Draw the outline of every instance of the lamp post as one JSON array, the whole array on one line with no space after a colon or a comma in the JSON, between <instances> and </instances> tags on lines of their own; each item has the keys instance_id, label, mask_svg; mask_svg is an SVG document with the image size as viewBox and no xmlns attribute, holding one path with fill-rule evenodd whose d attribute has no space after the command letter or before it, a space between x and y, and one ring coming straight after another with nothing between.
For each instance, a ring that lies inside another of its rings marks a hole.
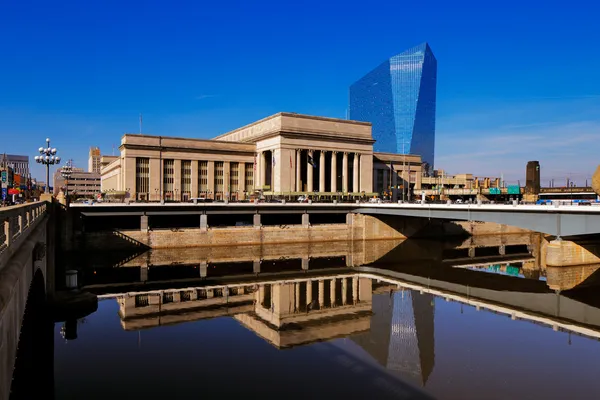
<instances>
[{"instance_id":1,"label":"lamp post","mask_svg":"<svg viewBox=\"0 0 600 400\"><path fill-rule=\"evenodd\" d=\"M62 176L65 180L65 196L68 202L68 181L71 176L72 172L72 159L67 162L67 163L68 164L63 167L62 166L61 173Z\"/></svg>"},{"instance_id":2,"label":"lamp post","mask_svg":"<svg viewBox=\"0 0 600 400\"><path fill-rule=\"evenodd\" d=\"M50 148L50 140L48 137L46 140L46 148L40 147L38 150L40 154L39 156L35 156L35 161L46 166L46 182L45 193L48 194L50 193L49 189L50 169L50 165L59 164L60 162L60 157L56 156L57 150L56 148Z\"/></svg>"}]
</instances>

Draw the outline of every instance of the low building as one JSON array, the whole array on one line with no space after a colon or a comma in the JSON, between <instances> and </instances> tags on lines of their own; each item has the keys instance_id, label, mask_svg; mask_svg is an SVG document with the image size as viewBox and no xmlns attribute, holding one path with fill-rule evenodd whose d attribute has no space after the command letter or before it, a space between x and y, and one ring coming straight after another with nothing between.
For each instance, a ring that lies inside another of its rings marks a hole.
<instances>
[{"instance_id":1,"label":"low building","mask_svg":"<svg viewBox=\"0 0 600 400\"><path fill-rule=\"evenodd\" d=\"M79 168L71 168L70 178L66 179L61 175L64 167L56 170L54 174L54 185L53 190L55 195L66 188L68 194L77 197L91 198L96 196L101 193L101 178L99 173L91 172L86 172Z\"/></svg>"}]
</instances>

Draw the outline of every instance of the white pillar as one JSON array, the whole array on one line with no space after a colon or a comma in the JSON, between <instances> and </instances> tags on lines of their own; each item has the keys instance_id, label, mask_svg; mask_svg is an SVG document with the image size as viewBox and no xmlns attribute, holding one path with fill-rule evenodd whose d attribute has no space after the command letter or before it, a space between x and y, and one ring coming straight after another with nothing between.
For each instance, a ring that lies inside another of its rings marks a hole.
<instances>
[{"instance_id":1,"label":"white pillar","mask_svg":"<svg viewBox=\"0 0 600 400\"><path fill-rule=\"evenodd\" d=\"M353 302L355 305L358 301L358 279L357 277L353 277L352 280L352 292Z\"/></svg>"},{"instance_id":2,"label":"white pillar","mask_svg":"<svg viewBox=\"0 0 600 400\"><path fill-rule=\"evenodd\" d=\"M344 151L343 155L342 174L342 191L345 193L349 192L348 191L348 153Z\"/></svg>"},{"instance_id":3,"label":"white pillar","mask_svg":"<svg viewBox=\"0 0 600 400\"><path fill-rule=\"evenodd\" d=\"M314 168L311 164L307 162L307 192L312 193L313 191L313 170ZM308 150L308 157L312 158L313 154L313 150ZM314 163L314 159L313 157L313 161Z\"/></svg>"},{"instance_id":4,"label":"white pillar","mask_svg":"<svg viewBox=\"0 0 600 400\"><path fill-rule=\"evenodd\" d=\"M322 149L320 152L319 174L319 192L325 192L325 153Z\"/></svg>"},{"instance_id":5,"label":"white pillar","mask_svg":"<svg viewBox=\"0 0 600 400\"><path fill-rule=\"evenodd\" d=\"M359 171L360 173L359 164L359 160L360 154L358 153L354 153L353 168L353 192L360 192L359 185Z\"/></svg>"},{"instance_id":6,"label":"white pillar","mask_svg":"<svg viewBox=\"0 0 600 400\"><path fill-rule=\"evenodd\" d=\"M266 152L262 151L260 154L260 188L262 188L266 183Z\"/></svg>"},{"instance_id":7,"label":"white pillar","mask_svg":"<svg viewBox=\"0 0 600 400\"><path fill-rule=\"evenodd\" d=\"M337 153L336 151L332 151L331 166L331 192L337 192Z\"/></svg>"},{"instance_id":8,"label":"white pillar","mask_svg":"<svg viewBox=\"0 0 600 400\"><path fill-rule=\"evenodd\" d=\"M295 310L297 313L300 309L300 283L296 282L298 283L293 284L295 285Z\"/></svg>"},{"instance_id":9,"label":"white pillar","mask_svg":"<svg viewBox=\"0 0 600 400\"><path fill-rule=\"evenodd\" d=\"M322 308L324 305L324 282L323 280L319 280L318 283L318 300L320 308Z\"/></svg>"},{"instance_id":10,"label":"white pillar","mask_svg":"<svg viewBox=\"0 0 600 400\"><path fill-rule=\"evenodd\" d=\"M296 191L298 192L302 192L301 173L301 149L297 149L296 152L296 167L295 165L296 171Z\"/></svg>"},{"instance_id":11,"label":"white pillar","mask_svg":"<svg viewBox=\"0 0 600 400\"><path fill-rule=\"evenodd\" d=\"M310 280L309 279L306 283L306 303L309 304L312 302L312 281Z\"/></svg>"},{"instance_id":12,"label":"white pillar","mask_svg":"<svg viewBox=\"0 0 600 400\"><path fill-rule=\"evenodd\" d=\"M335 292L336 280L335 278L330 281L330 301L331 307L334 307L335 305Z\"/></svg>"},{"instance_id":13,"label":"white pillar","mask_svg":"<svg viewBox=\"0 0 600 400\"><path fill-rule=\"evenodd\" d=\"M341 295L342 299L342 305L346 305L347 301L347 278L342 278L342 291Z\"/></svg>"}]
</instances>

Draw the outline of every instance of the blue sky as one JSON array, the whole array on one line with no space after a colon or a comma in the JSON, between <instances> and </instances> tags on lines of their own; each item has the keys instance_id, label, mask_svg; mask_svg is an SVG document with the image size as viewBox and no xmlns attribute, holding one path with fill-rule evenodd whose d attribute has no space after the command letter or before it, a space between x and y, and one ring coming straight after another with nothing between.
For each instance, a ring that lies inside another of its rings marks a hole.
<instances>
[{"instance_id":1,"label":"blue sky","mask_svg":"<svg viewBox=\"0 0 600 400\"><path fill-rule=\"evenodd\" d=\"M139 112L143 113L144 133L209 138L280 111L345 118L349 85L389 57L427 40L438 60L438 93L436 166L452 173L471 172L483 176L504 174L507 180L524 179L525 162L534 159L541 162L543 180L572 178L583 183L600 162L600 52L599 5L594 2L503 1L492 4L488 2L322 1L162 1L127 2L108 0L46 2L19 0L4 0L0 6L0 152L34 155L48 135L64 159L73 158L78 166L86 167L88 147L96 144L109 155L124 132L138 132ZM35 165L34 176L43 176L41 167Z\"/></svg>"}]
</instances>

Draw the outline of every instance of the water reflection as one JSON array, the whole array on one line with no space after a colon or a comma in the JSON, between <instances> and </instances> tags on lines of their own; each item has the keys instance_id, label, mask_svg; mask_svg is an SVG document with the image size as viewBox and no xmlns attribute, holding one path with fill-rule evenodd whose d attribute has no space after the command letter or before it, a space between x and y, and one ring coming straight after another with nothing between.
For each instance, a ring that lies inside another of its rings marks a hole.
<instances>
[{"instance_id":1,"label":"water reflection","mask_svg":"<svg viewBox=\"0 0 600 400\"><path fill-rule=\"evenodd\" d=\"M595 270L545 268L539 235L514 235L510 238L471 239L454 243L415 240L298 245L284 248L271 246L153 251L104 267L98 264L81 269L83 289L96 293L101 299L98 312L88 317L69 346L56 342L57 398L119 398L119 393L101 382L119 383L138 396L180 398L203 394L222 397L225 386L229 395L302 398L426 398L426 392L443 399L520 398L588 398L600 388L594 372L600 369L600 303L597 294ZM81 376L77 363L107 366L115 362L120 367L100 369L95 377ZM177 375L149 365L177 366ZM520 379L529 371L542 371L526 380ZM113 360L103 353L118 348ZM570 290L555 290L561 284ZM74 388L66 382L71 376Z\"/></svg>"}]
</instances>

